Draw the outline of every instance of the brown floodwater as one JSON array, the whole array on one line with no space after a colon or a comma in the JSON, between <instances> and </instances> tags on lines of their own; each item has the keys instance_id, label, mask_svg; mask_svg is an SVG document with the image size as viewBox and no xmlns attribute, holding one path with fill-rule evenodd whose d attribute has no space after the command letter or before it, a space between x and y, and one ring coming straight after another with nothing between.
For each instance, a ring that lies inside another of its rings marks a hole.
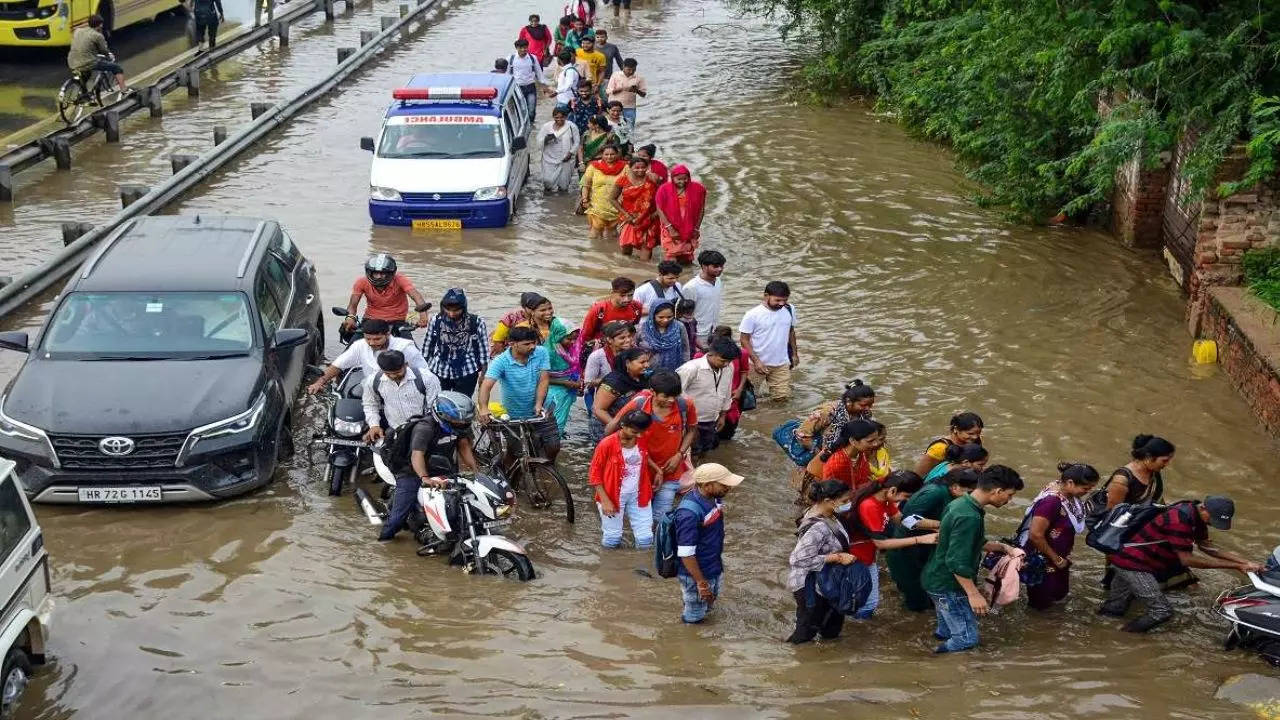
<instances>
[{"instance_id":1,"label":"brown floodwater","mask_svg":"<svg viewBox=\"0 0 1280 720\"><path fill-rule=\"evenodd\" d=\"M21 717L578 717L837 718L1233 718L1243 711L1212 699L1221 679L1245 671L1268 672L1258 659L1220 649L1224 627L1209 611L1216 593L1240 581L1231 572L1203 571L1200 586L1176 596L1177 618L1167 629L1139 638L1098 617L1100 556L1080 543L1072 596L1064 608L1034 615L1019 604L982 621L982 649L959 656L932 656L932 618L900 611L891 582L875 620L849 623L843 638L797 649L783 643L794 607L782 584L793 535L786 461L768 436L771 428L862 378L876 387L894 458L906 466L956 410L980 411L994 460L1018 468L1031 486L1013 505L989 514L991 535L1011 531L1026 503L1062 459L1092 462L1105 472L1123 463L1135 432L1162 433L1180 447L1166 480L1171 498L1230 492L1240 510L1222 545L1260 558L1275 544L1274 445L1218 371L1191 366L1181 298L1156 256L1126 252L1100 231L1014 226L972 205L948 155L857 105L818 109L787 100L797 62L771 29L694 0L637 0L631 16L604 22L651 82L651 97L640 107L640 134L659 143L663 159L688 163L711 190L703 244L727 252L725 316L735 323L770 278L791 282L804 360L795 401L749 414L739 438L714 456L748 477L728 501L727 581L713 619L699 628L681 625L676 582L644 576L648 553L599 549L599 523L586 505L584 419L577 413L563 463L580 498L577 525L525 513L516 524L541 577L525 585L468 577L436 560L418 558L408 538L381 546L349 497L327 498L320 471L299 455L266 490L216 506L38 509L53 560L57 608L49 668L38 676ZM173 209L275 217L288 227L320 269L325 304L341 304L366 254L387 250L431 299L460 284L490 320L513 305L519 291L538 288L575 322L619 271L641 280L652 270L587 237L567 198L527 194L515 224L503 230L430 235L370 226L365 203L369 160L356 138L374 133L391 88L413 72L485 67L505 53L530 7L494 0L454 3L426 28ZM193 109L176 100L161 123L131 118L121 144L77 148L75 173L24 173L17 206L1 215L4 274L17 274L57 247L56 220L109 215L119 183L156 182L168 173L168 153L206 148L214 124L243 122L250 98L281 96L333 63L333 49L356 35L316 25L287 51L269 48L219 70ZM298 425L301 441L320 423L319 408L309 405ZM47 305L10 324L34 328ZM10 377L21 358L6 352L0 371Z\"/></svg>"}]
</instances>

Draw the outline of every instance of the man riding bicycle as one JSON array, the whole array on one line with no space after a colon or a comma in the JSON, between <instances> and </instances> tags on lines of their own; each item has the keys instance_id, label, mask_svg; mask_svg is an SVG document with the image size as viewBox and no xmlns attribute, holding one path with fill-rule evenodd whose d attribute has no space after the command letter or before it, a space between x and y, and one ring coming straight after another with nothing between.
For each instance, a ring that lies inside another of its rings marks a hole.
<instances>
[{"instance_id":1,"label":"man riding bicycle","mask_svg":"<svg viewBox=\"0 0 1280 720\"><path fill-rule=\"evenodd\" d=\"M67 59L69 68L88 86L88 74L97 71L109 72L113 75L119 90L123 95L127 90L123 67L115 62L102 31L104 22L102 17L96 14L89 17L88 26L77 29L73 34Z\"/></svg>"}]
</instances>

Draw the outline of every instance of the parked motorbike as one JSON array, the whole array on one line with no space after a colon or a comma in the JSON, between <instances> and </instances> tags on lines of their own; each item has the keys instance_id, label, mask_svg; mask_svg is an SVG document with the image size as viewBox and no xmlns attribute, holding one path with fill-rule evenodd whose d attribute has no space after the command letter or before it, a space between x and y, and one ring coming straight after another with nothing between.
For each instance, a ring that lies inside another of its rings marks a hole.
<instances>
[{"instance_id":1,"label":"parked motorbike","mask_svg":"<svg viewBox=\"0 0 1280 720\"><path fill-rule=\"evenodd\" d=\"M364 377L363 368L357 367L345 371L336 384L328 392L328 410L325 431L314 436L311 445L327 445L327 477L330 496L340 495L344 484L355 485L358 474L371 466L372 450L362 438L367 430L362 403L362 384Z\"/></svg>"},{"instance_id":2,"label":"parked motorbike","mask_svg":"<svg viewBox=\"0 0 1280 720\"><path fill-rule=\"evenodd\" d=\"M357 316L355 326L349 330L344 325L339 328L339 341L345 346L349 345L363 337L362 326L364 316ZM392 336L413 340L412 332L417 326L406 321L392 323ZM331 306L331 312L340 317L346 318L348 314L346 308L338 306ZM428 312L433 305L429 301L415 307L415 311L419 313Z\"/></svg>"},{"instance_id":3,"label":"parked motorbike","mask_svg":"<svg viewBox=\"0 0 1280 720\"><path fill-rule=\"evenodd\" d=\"M1246 573L1251 583L1222 593L1215 602L1215 611L1232 623L1224 643L1224 648L1229 651L1238 647L1256 651L1274 667L1280 667L1280 545L1269 556L1263 573Z\"/></svg>"},{"instance_id":4,"label":"parked motorbike","mask_svg":"<svg viewBox=\"0 0 1280 720\"><path fill-rule=\"evenodd\" d=\"M447 555L451 564L462 565L469 573L490 574L525 581L535 578L535 570L522 545L496 532L508 527L515 500L514 492L505 480L476 473L472 476L456 476L449 478L446 488L422 487L418 493L417 504L407 523L420 545L418 555ZM371 524L380 525L387 517L388 507L382 499L375 500L362 488L356 488L356 496L362 510ZM395 483L384 463L374 462L380 477L391 485ZM440 469L433 459L432 472ZM383 492L384 499L392 493Z\"/></svg>"}]
</instances>

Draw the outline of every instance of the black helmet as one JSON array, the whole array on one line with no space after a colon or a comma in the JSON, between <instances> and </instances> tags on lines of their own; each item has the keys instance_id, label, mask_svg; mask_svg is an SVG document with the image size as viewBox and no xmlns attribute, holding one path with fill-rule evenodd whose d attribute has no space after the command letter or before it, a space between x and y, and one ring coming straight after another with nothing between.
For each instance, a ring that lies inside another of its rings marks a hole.
<instances>
[{"instance_id":1,"label":"black helmet","mask_svg":"<svg viewBox=\"0 0 1280 720\"><path fill-rule=\"evenodd\" d=\"M454 391L443 391L438 394L433 407L433 413L438 421L457 427L469 427L474 419L476 412L475 405L471 398L461 393Z\"/></svg>"},{"instance_id":2,"label":"black helmet","mask_svg":"<svg viewBox=\"0 0 1280 720\"><path fill-rule=\"evenodd\" d=\"M366 277L374 287L383 288L390 284L397 270L397 264L393 257L386 253L380 253L370 257L365 264Z\"/></svg>"}]
</instances>

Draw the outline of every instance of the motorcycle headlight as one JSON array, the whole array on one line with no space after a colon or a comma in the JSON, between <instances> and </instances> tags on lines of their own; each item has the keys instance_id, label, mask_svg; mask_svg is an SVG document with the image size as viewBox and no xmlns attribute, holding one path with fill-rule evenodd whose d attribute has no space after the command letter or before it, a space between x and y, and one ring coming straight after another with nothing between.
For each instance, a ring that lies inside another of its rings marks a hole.
<instances>
[{"instance_id":1,"label":"motorcycle headlight","mask_svg":"<svg viewBox=\"0 0 1280 720\"><path fill-rule=\"evenodd\" d=\"M335 432L344 436L357 436L363 434L364 426L363 422L339 419L335 419L333 424Z\"/></svg>"},{"instance_id":2,"label":"motorcycle headlight","mask_svg":"<svg viewBox=\"0 0 1280 720\"><path fill-rule=\"evenodd\" d=\"M370 186L370 198L374 200L389 201L402 201L400 193L393 188L376 186Z\"/></svg>"},{"instance_id":3,"label":"motorcycle headlight","mask_svg":"<svg viewBox=\"0 0 1280 720\"><path fill-rule=\"evenodd\" d=\"M473 201L481 201L501 199L507 197L507 190L506 186L495 186L478 189L473 195Z\"/></svg>"},{"instance_id":4,"label":"motorcycle headlight","mask_svg":"<svg viewBox=\"0 0 1280 720\"><path fill-rule=\"evenodd\" d=\"M495 516L498 518L504 518L510 514L512 509L511 505L504 505L506 504L495 507Z\"/></svg>"}]
</instances>

